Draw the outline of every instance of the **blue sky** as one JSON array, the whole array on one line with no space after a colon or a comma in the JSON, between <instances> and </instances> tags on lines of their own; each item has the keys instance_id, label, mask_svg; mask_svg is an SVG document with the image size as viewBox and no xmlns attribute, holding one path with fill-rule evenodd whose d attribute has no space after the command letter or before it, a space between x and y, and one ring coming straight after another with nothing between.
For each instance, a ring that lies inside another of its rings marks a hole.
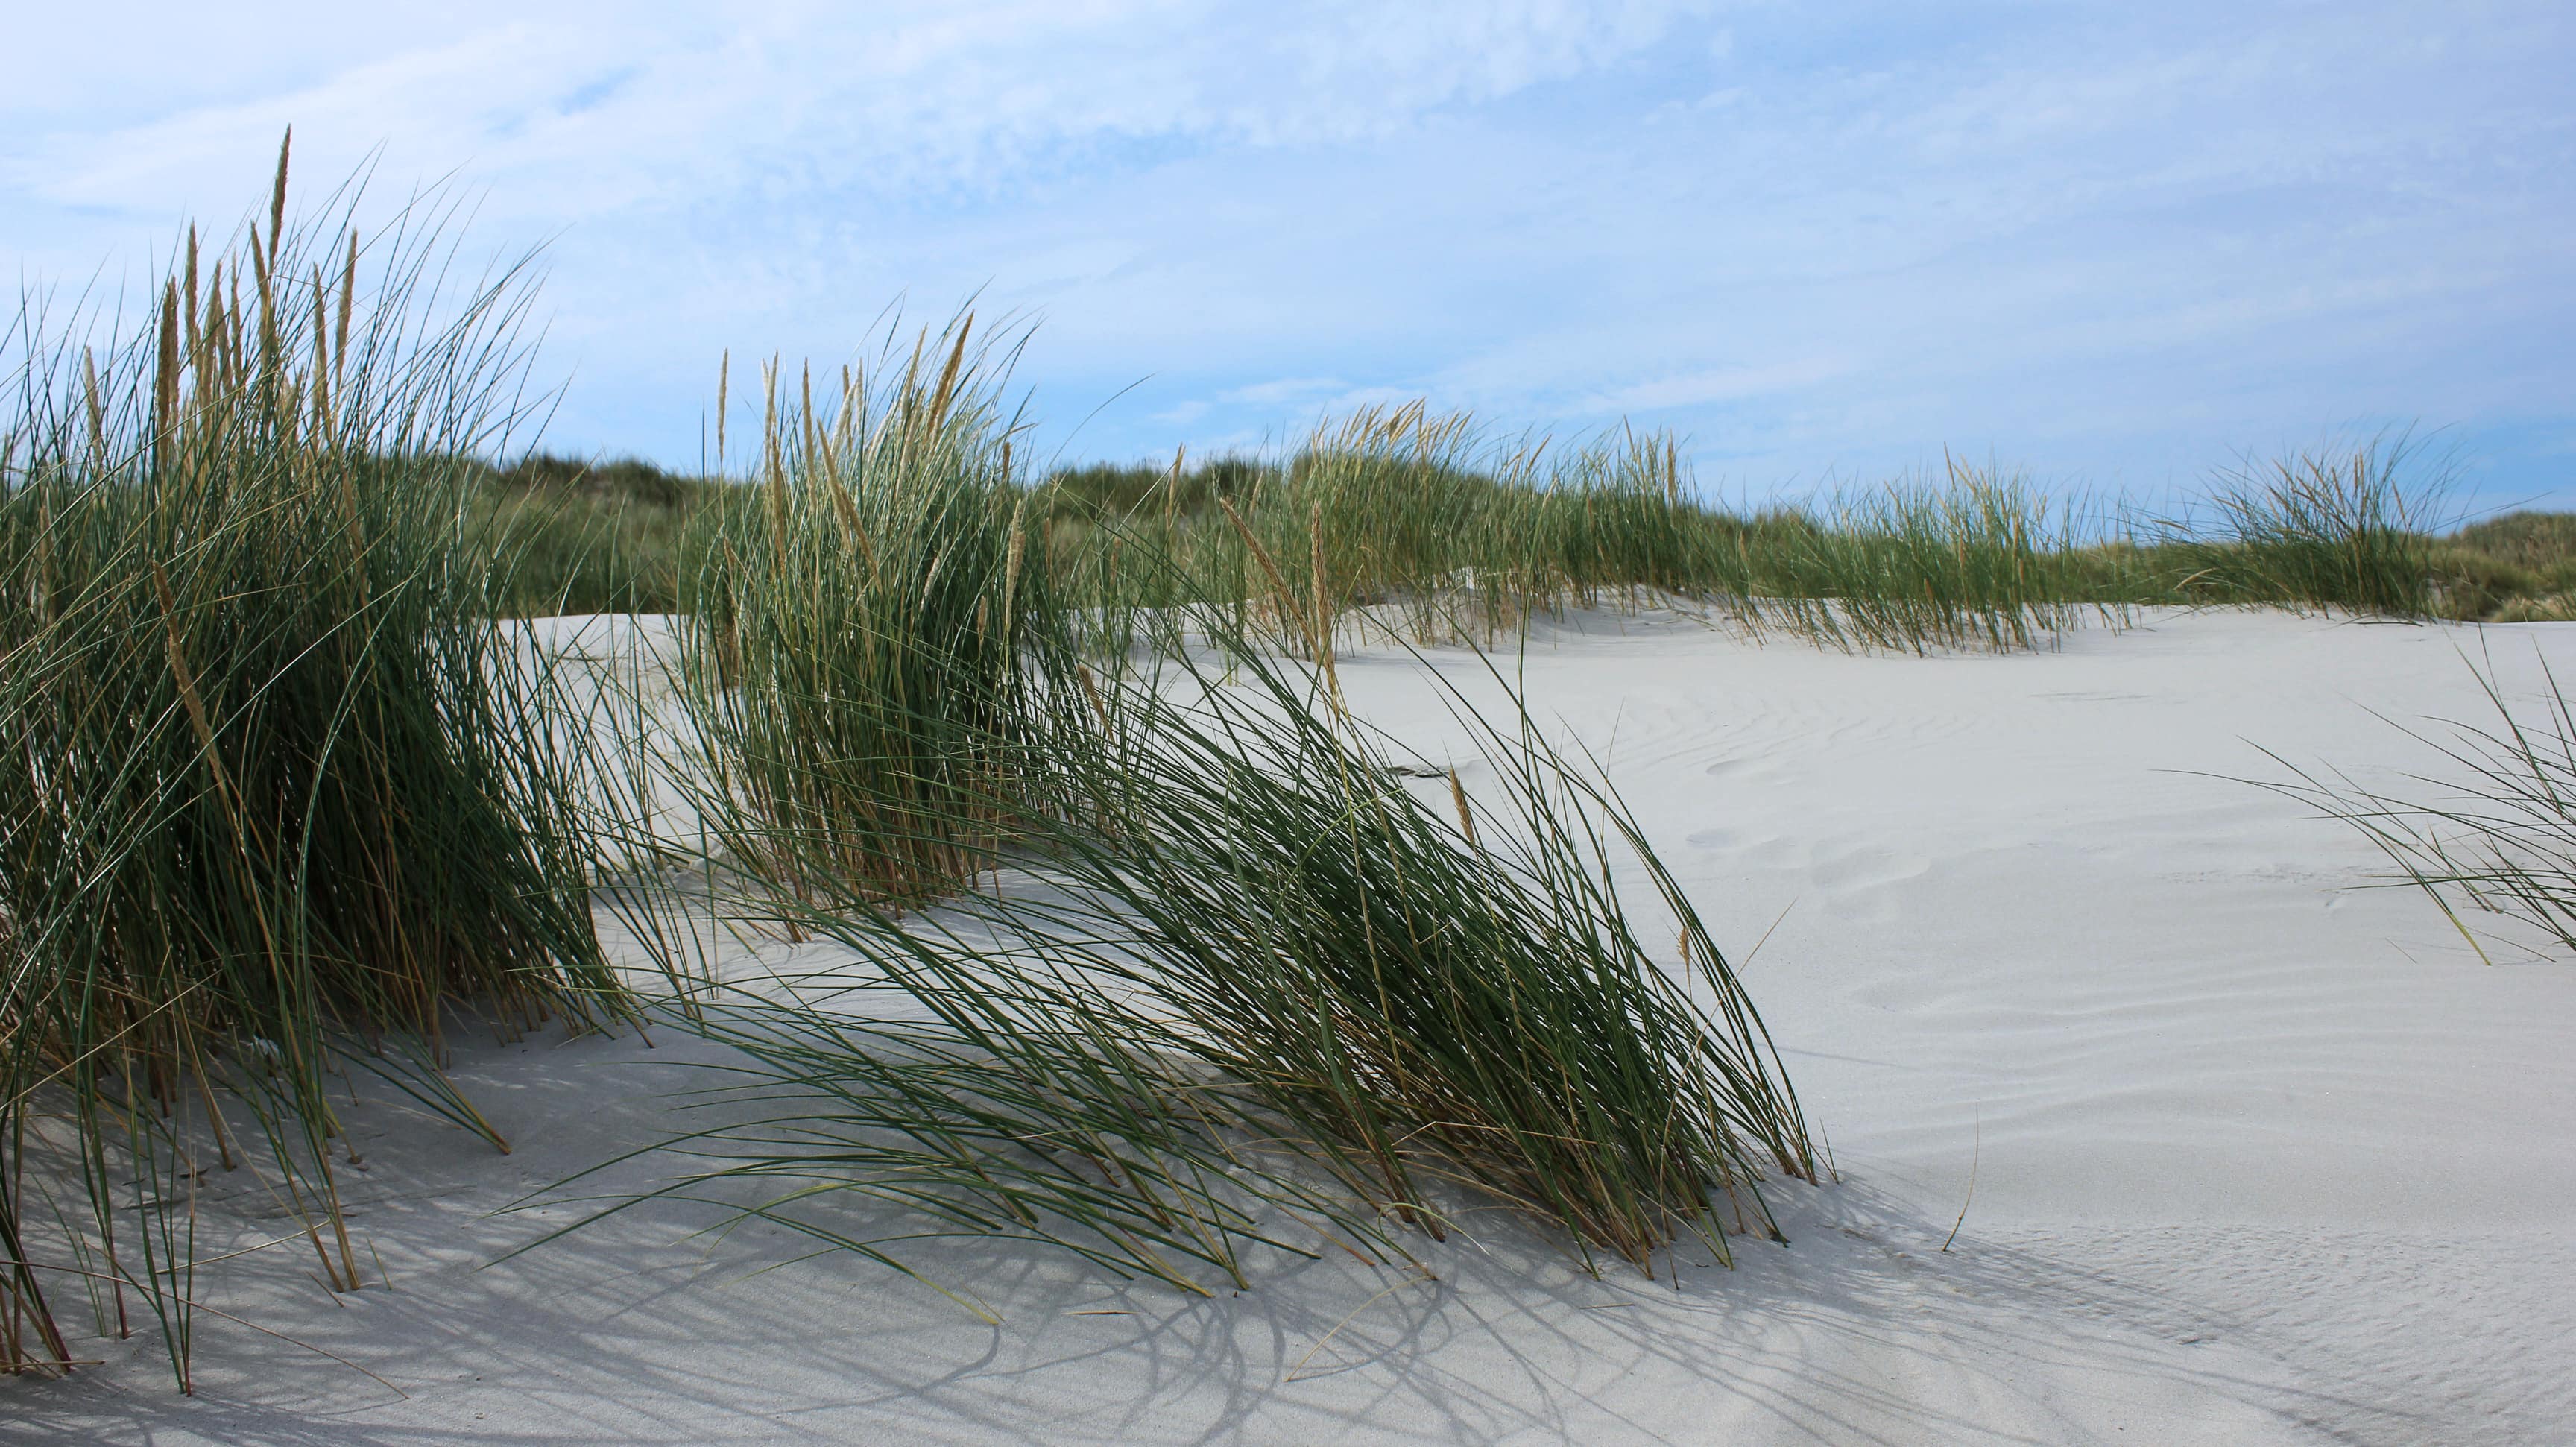
<instances>
[{"instance_id":1,"label":"blue sky","mask_svg":"<svg viewBox=\"0 0 2576 1447\"><path fill-rule=\"evenodd\" d=\"M452 174L478 198L470 244L496 252L547 244L545 374L565 384L550 444L694 464L721 349L834 364L861 351L891 302L933 319L966 298L1037 323L1019 370L1047 453L1121 459L1283 442L1336 406L1419 394L1508 430L1650 426L1680 432L1705 492L1755 500L1937 464L1944 449L2026 468L2050 487L2161 496L2237 456L2400 424L2435 430L2461 466L2466 505L2576 502L2576 29L2563 4L1857 4L1580 3L1224 5L1165 0L854 6L523 5L469 1L436 7L81 5L11 21L23 62L0 93L0 243L32 280L144 279L186 215L231 222L261 196L279 128L292 120L307 182L346 173L379 147L377 195Z\"/></svg>"}]
</instances>

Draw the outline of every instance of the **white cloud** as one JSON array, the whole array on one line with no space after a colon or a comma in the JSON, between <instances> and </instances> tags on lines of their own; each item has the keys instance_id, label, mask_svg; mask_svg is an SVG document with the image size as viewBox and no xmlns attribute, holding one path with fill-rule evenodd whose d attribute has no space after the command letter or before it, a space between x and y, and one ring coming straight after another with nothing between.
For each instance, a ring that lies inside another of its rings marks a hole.
<instances>
[{"instance_id":1,"label":"white cloud","mask_svg":"<svg viewBox=\"0 0 2576 1447\"><path fill-rule=\"evenodd\" d=\"M260 197L277 129L293 118L305 179L342 173L381 141L386 185L453 171L483 195L477 233L500 249L554 235L555 356L581 369L560 418L573 443L690 454L716 351L846 354L892 298L935 312L980 289L984 308L1044 317L1020 375L1063 431L1129 384L1074 445L1114 457L1295 432L1320 409L1421 392L1511 426L1638 413L1692 433L1705 465L1751 484L1922 461L1946 441L2086 477L2156 478L2349 417L2412 416L2563 439L2576 377L2561 340L2576 324L2563 238L2576 228L2576 31L2547 5L2024 7L1969 21L1891 4L1833 8L1535 0L1252 8L1195 0L1047 0L842 7L509 6L473 0L428 42L406 17L338 9L247 28L203 7L138 18L55 6L35 36L57 63L1 97L0 236L37 270L72 276L192 211L225 221ZM2534 440L2488 450L2541 468Z\"/></svg>"},{"instance_id":2,"label":"white cloud","mask_svg":"<svg viewBox=\"0 0 2576 1447\"><path fill-rule=\"evenodd\" d=\"M905 198L923 189L1006 190L1029 172L1118 143L1176 140L1268 146L1344 141L1381 134L1441 105L1484 102L1633 53L1653 43L1690 4L1346 4L1258 14L1215 3L1005 3L874 6L862 17L828 5L755 10L748 25L713 24L731 10L623 14L574 8L499 21L468 17L449 39L422 46L406 30L361 39L311 82L46 134L42 114L20 117L37 130L9 170L13 184L52 201L158 210L210 167L234 173L290 120L342 160L385 140L431 166L465 163L507 196L522 179L577 189L546 192L558 209L722 197L785 188L857 188ZM118 52L101 36L69 51L111 66Z\"/></svg>"}]
</instances>

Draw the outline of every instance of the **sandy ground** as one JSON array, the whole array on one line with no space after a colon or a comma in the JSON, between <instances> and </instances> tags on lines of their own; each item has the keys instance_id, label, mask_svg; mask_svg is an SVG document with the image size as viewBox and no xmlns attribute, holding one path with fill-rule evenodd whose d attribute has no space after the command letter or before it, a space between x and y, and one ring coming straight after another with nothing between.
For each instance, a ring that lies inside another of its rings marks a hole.
<instances>
[{"instance_id":1,"label":"sandy ground","mask_svg":"<svg viewBox=\"0 0 2576 1447\"><path fill-rule=\"evenodd\" d=\"M1732 1272L1686 1257L1667 1281L1587 1276L1506 1220L1426 1251L1442 1278L1426 1285L1344 1262L1276 1262L1249 1292L1204 1300L1110 1283L1049 1255L958 1242L923 1254L1004 1317L992 1327L927 1289L846 1258L806 1260L758 1233L687 1240L694 1217L642 1215L491 1265L559 1215L491 1217L492 1208L668 1128L686 1046L546 1038L471 1052L459 1074L517 1148L509 1157L391 1111L361 1116L370 1168L350 1188L354 1217L394 1285L333 1300L287 1247L228 1262L212 1301L384 1378L211 1317L198 1325L199 1396L178 1398L152 1342L88 1344L111 1362L64 1382L0 1381L0 1436L14 1442L490 1443L552 1441L2542 1443L2576 1436L2576 963L2480 962L2419 894L2352 890L2382 863L2357 835L2227 776L2281 776L2255 745L2385 780L2429 756L2373 714L2479 716L2464 631L2208 613L2074 635L2056 654L1915 659L1754 647L1679 618L1599 619L1534 641L1525 673L1532 703L1598 751L1720 937L1742 953L1779 921L1743 973L1841 1167L1840 1185L1775 1191L1790 1246L1746 1246ZM1356 706L1435 760L1455 734L1418 665L1383 652L1341 664ZM2536 688L2541 654L2576 678L2576 625L2487 630L2507 690ZM251 1191L207 1215L247 1246L277 1233Z\"/></svg>"}]
</instances>

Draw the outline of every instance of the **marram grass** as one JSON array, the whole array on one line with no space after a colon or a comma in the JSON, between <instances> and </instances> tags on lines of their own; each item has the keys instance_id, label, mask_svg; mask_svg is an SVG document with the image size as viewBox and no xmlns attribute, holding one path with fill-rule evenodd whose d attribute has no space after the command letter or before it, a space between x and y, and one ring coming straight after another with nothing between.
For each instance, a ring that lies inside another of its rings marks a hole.
<instances>
[{"instance_id":1,"label":"marram grass","mask_svg":"<svg viewBox=\"0 0 2576 1447\"><path fill-rule=\"evenodd\" d=\"M1831 647L1905 651L2043 647L2089 621L2119 625L2137 605L2290 607L2394 617L2506 621L2564 616L2576 591L2576 553L2549 515L2520 515L2440 533L2444 472L2413 439L2398 434L2245 462L2161 516L2115 500L2052 499L2020 475L1950 459L1940 472L1746 515L1703 502L1671 436L1619 429L1586 439L1501 436L1414 403L1329 419L1277 460L1236 456L1060 470L1034 483L1013 474L1014 506L1049 585L1084 607L1076 622L1094 648L1132 643L1138 611L1175 602L1178 587L1226 601L1235 618L1294 647L1308 631L1270 607L1280 588L1255 564L1247 530L1302 597L1318 575L1350 623L1420 644L1464 636L1490 644L1562 609L1680 598L1748 631ZM696 485L659 473L621 513L609 488L528 516L520 562L522 609L579 611L618 604L698 610L692 542L753 501L757 488ZM838 384L822 388L825 414L838 410ZM797 385L783 409L795 414L810 389ZM529 513L522 491L495 510ZM787 454L802 446L802 423L791 425ZM1139 563L1149 553L1180 568Z\"/></svg>"},{"instance_id":2,"label":"marram grass","mask_svg":"<svg viewBox=\"0 0 2576 1447\"><path fill-rule=\"evenodd\" d=\"M447 1032L477 1014L505 1031L621 1008L589 926L586 831L573 806L576 763L526 723L551 682L497 621L499 558L469 542L467 458L510 426L525 353L512 338L527 294L515 269L461 292L441 290L440 216L418 210L372 239L334 225L289 226L283 152L271 206L228 246L185 255L140 317L77 315L56 329L41 296L28 299L15 328L0 518L0 1023L0 1359L19 1367L65 1361L64 1304L88 1297L101 1330L122 1334L155 1318L182 1386L189 1381L195 1286L193 1188L202 1170L251 1165L272 1180L331 1289L356 1290L372 1275L339 1207L338 1174L352 1157L329 1080L355 1066L500 1146L500 1136L439 1072Z\"/></svg>"},{"instance_id":3,"label":"marram grass","mask_svg":"<svg viewBox=\"0 0 2576 1447\"><path fill-rule=\"evenodd\" d=\"M1461 704L1459 717L1492 771L1479 806L1452 780L1426 798L1402 784L1382 743L1340 707L1327 646L1306 640L1321 667L1300 670L1234 627L1221 600L1154 613L1148 658L1130 670L1028 670L1020 707L965 754L986 764L941 797L1009 853L977 887L929 908L901 910L829 833L770 830L766 802L707 773L694 804L720 840L761 839L768 855L707 861L733 871L729 908L792 937L831 940L848 955L831 973L707 991L672 1021L744 1052L699 1097L716 1118L661 1150L685 1169L663 1186L598 1201L599 1215L676 1197L733 1220L762 1219L909 1271L905 1239L992 1233L1050 1243L1114 1272L1197 1290L1247 1281L1254 1248L1410 1260L1406 1228L1444 1236L1469 1208L1498 1206L1550 1228L1587 1264L1622 1259L1644 1270L1684 1237L1727 1257L1730 1232L1774 1233L1759 1181L1822 1169L1778 1059L1724 957L1606 782L1545 743L1522 711L1492 726ZM1655 923L1628 896L1653 895Z\"/></svg>"},{"instance_id":4,"label":"marram grass","mask_svg":"<svg viewBox=\"0 0 2576 1447\"><path fill-rule=\"evenodd\" d=\"M1219 1075L1243 1081L1348 1188L1383 1211L1438 1232L1456 1197L1501 1205L1553 1226L1588 1263L1599 1252L1651 1271L1655 1252L1688 1235L1725 1258L1727 1228L1772 1231L1754 1183L1769 1172L1814 1180L1820 1167L1792 1092L1726 959L1605 779L1547 743L1506 686L1500 723L1452 698L1454 715L1485 774L1477 803L1455 776L1408 788L1384 744L1342 708L1329 656L1316 677L1213 629L1198 640L1166 639L1164 676L1134 678L1113 691L1105 749L1056 751L1077 764L1061 791L1074 802L1044 851L1046 892L973 906L1024 949L1056 956L1066 972L1113 981L1183 1022L1194 1053Z\"/></svg>"},{"instance_id":5,"label":"marram grass","mask_svg":"<svg viewBox=\"0 0 2576 1447\"><path fill-rule=\"evenodd\" d=\"M2350 448L2331 447L2248 461L2220 475L2201 506L2205 516L2157 523L2146 530L2154 561L2182 600L2304 608L2339 608L2356 613L2415 618L2433 613L2439 566L2429 531L2447 485L2444 476L2417 477L2420 448L2409 435L2383 435Z\"/></svg>"},{"instance_id":6,"label":"marram grass","mask_svg":"<svg viewBox=\"0 0 2576 1447\"><path fill-rule=\"evenodd\" d=\"M2493 715L2484 725L2455 719L2399 728L2425 747L2427 772L2409 776L2402 794L2346 776L2306 770L2271 754L2297 780L2264 784L2352 827L2387 856L2394 869L2385 882L2422 890L2479 956L2492 962L2489 946L2565 956L2576 952L2576 709L2544 660L2541 690L2521 705L2510 698L2489 657L2474 670Z\"/></svg>"},{"instance_id":7,"label":"marram grass","mask_svg":"<svg viewBox=\"0 0 2576 1447\"><path fill-rule=\"evenodd\" d=\"M843 370L818 395L810 372L765 371L762 425L745 498L717 514L690 566L697 611L682 693L700 754L686 766L713 779L728 806L707 815L739 867L820 870L889 897L940 893L987 867L1003 836L984 801L1009 793L1010 741L1056 616L1020 489L1012 485L1007 420L1000 417L996 355L976 337L970 313L864 376Z\"/></svg>"},{"instance_id":8,"label":"marram grass","mask_svg":"<svg viewBox=\"0 0 2576 1447\"><path fill-rule=\"evenodd\" d=\"M353 1065L501 1144L438 1070L450 1028L650 1013L735 1048L709 1119L657 1153L695 1160L670 1186L605 1201L695 1200L909 1270L906 1237L954 1233L1044 1241L1106 1270L1198 1290L1249 1281L1263 1253L1340 1249L1399 1263L1481 1207L1542 1224L1592 1266L1774 1229L1760 1183L1823 1170L1779 1059L1725 958L1600 771L1545 742L1515 698L1493 719L1452 698L1478 774L1413 781L1342 702L1335 654L1353 626L1411 644L1502 641L1567 608L1679 596L1747 629L1845 649L2028 648L2139 603L2322 607L2413 618L2576 582L2546 527L2498 529L2514 559L2431 541L2405 438L2281 460L2224 478L2203 518L2148 524L2083 517L2017 478L1977 468L1746 518L1701 503L1672 437L1620 431L1562 447L1410 404L1329 420L1286 457L1025 478L1001 392L1012 350L963 316L854 375L765 370L750 443L730 447L730 367L720 376L715 481L604 467L526 487L492 465L519 419L521 275L447 293L434 216L376 237L286 224L284 157L269 210L219 253L189 251L134 322L21 308L0 476L0 1363L65 1365L64 1304L87 1298L104 1333L155 1317L184 1386L196 1293L191 1190L203 1167L266 1162L331 1288L363 1284L334 1175L350 1154L325 1079ZM2435 895L2520 914L2568 939L2560 748L2519 724L2458 756L2494 786L2492 811L2346 810ZM659 853L768 927L844 945L851 968L758 990L708 984L669 876L628 872L608 898L684 992L645 1008L619 991L589 923L602 863ZM687 611L677 736L591 733L655 713L576 708L509 616L644 607ZM707 833L694 852L616 814L602 759L674 771Z\"/></svg>"}]
</instances>

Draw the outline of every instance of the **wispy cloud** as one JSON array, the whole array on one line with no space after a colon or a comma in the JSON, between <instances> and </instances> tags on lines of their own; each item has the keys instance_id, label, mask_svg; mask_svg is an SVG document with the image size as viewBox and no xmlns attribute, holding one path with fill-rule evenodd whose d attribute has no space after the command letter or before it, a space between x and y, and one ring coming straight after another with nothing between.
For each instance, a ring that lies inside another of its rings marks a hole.
<instances>
[{"instance_id":1,"label":"wispy cloud","mask_svg":"<svg viewBox=\"0 0 2576 1447\"><path fill-rule=\"evenodd\" d=\"M1044 319L1019 375L1063 432L1134 383L1077 435L1075 451L1120 457L1292 434L1320 410L1413 391L1517 425L1591 426L1621 414L1690 433L1703 467L1741 485L1903 467L1953 444L2076 477L2146 484L2339 421L2417 417L2496 439L2482 454L2504 487L2551 480L2576 403L2576 284L2562 258L2576 219L2576 31L2555 7L2186 3L2149 8L1835 6L1547 1L1246 8L1183 0L807 7L510 6L473 0L426 42L407 18L344 11L245 31L202 7L131 21L55 6L32 38L62 63L0 98L15 144L0 165L0 235L34 269L67 276L162 233L182 209L227 219L257 197L278 127L293 119L306 177L344 172L381 143L383 179L456 173L481 192L480 232L501 249L553 237L554 357L578 371L558 422L564 442L690 456L717 349L844 355L892 298L934 312L961 299Z\"/></svg>"}]
</instances>

